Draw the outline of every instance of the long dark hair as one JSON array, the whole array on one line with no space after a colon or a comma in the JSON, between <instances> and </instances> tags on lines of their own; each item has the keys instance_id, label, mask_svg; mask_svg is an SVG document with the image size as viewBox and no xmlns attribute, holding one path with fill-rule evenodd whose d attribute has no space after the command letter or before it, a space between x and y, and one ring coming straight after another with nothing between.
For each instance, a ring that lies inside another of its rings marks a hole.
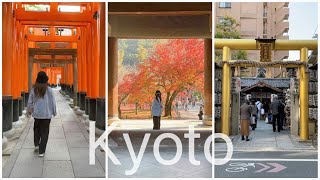
<instances>
[{"instance_id":1,"label":"long dark hair","mask_svg":"<svg viewBox=\"0 0 320 180\"><path fill-rule=\"evenodd\" d=\"M161 93L158 89L155 94L156 98L157 102L158 100L158 96L160 100L160 104L162 102Z\"/></svg>"},{"instance_id":2,"label":"long dark hair","mask_svg":"<svg viewBox=\"0 0 320 180\"><path fill-rule=\"evenodd\" d=\"M43 98L46 92L48 86L47 83L38 83L36 82L34 86L34 88L35 96L39 98Z\"/></svg>"},{"instance_id":3,"label":"long dark hair","mask_svg":"<svg viewBox=\"0 0 320 180\"><path fill-rule=\"evenodd\" d=\"M39 98L43 98L47 90L48 84L47 85L48 81L48 77L44 71L40 71L37 76L37 77L34 87L35 96Z\"/></svg>"}]
</instances>

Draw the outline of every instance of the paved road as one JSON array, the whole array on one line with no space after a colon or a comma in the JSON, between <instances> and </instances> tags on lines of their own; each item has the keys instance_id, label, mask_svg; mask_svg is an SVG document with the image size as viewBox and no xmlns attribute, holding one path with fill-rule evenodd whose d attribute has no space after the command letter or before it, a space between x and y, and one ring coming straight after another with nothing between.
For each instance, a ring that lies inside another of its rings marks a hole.
<instances>
[{"instance_id":1,"label":"paved road","mask_svg":"<svg viewBox=\"0 0 320 180\"><path fill-rule=\"evenodd\" d=\"M232 160L225 165L215 166L215 178L242 178L246 177L253 178L317 178L318 170L317 151L252 151L248 152L242 151L236 151L233 155ZM226 152L220 151L215 151L215 158L223 158Z\"/></svg>"}]
</instances>

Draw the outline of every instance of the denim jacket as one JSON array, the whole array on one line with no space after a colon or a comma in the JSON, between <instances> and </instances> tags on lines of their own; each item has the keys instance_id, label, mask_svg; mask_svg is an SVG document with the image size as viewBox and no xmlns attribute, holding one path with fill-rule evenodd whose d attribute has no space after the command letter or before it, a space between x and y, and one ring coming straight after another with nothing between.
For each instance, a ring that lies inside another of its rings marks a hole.
<instances>
[{"instance_id":1,"label":"denim jacket","mask_svg":"<svg viewBox=\"0 0 320 180\"><path fill-rule=\"evenodd\" d=\"M31 89L29 96L28 103L28 107L27 105L28 110L33 107L33 111L32 116L37 119L52 119L52 117L56 115L56 102L53 94L53 90L49 87L48 87L44 96L45 97L40 98L35 96L34 88Z\"/></svg>"},{"instance_id":2,"label":"denim jacket","mask_svg":"<svg viewBox=\"0 0 320 180\"><path fill-rule=\"evenodd\" d=\"M153 100L152 107L152 116L161 116L162 112L162 106L161 102L159 102L156 98Z\"/></svg>"}]
</instances>

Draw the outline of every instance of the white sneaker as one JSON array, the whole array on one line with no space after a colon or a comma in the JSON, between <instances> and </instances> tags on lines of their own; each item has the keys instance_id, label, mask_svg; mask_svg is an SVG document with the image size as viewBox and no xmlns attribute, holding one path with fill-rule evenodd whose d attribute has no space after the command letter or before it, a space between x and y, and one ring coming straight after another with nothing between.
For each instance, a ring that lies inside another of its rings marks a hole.
<instances>
[{"instance_id":1,"label":"white sneaker","mask_svg":"<svg viewBox=\"0 0 320 180\"><path fill-rule=\"evenodd\" d=\"M45 155L43 154L39 154L39 157L43 157Z\"/></svg>"},{"instance_id":2,"label":"white sneaker","mask_svg":"<svg viewBox=\"0 0 320 180\"><path fill-rule=\"evenodd\" d=\"M34 151L38 151L39 150L39 146L35 146L34 149Z\"/></svg>"}]
</instances>

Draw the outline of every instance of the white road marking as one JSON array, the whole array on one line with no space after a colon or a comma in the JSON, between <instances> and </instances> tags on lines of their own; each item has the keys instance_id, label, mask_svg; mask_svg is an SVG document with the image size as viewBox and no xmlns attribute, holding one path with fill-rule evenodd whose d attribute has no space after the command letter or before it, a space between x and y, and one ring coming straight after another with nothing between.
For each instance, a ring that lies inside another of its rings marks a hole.
<instances>
[{"instance_id":1,"label":"white road marking","mask_svg":"<svg viewBox=\"0 0 320 180\"><path fill-rule=\"evenodd\" d=\"M319 160L317 159L231 159L228 161L297 161L312 162L316 162ZM214 158L217 159L219 158Z\"/></svg>"}]
</instances>

